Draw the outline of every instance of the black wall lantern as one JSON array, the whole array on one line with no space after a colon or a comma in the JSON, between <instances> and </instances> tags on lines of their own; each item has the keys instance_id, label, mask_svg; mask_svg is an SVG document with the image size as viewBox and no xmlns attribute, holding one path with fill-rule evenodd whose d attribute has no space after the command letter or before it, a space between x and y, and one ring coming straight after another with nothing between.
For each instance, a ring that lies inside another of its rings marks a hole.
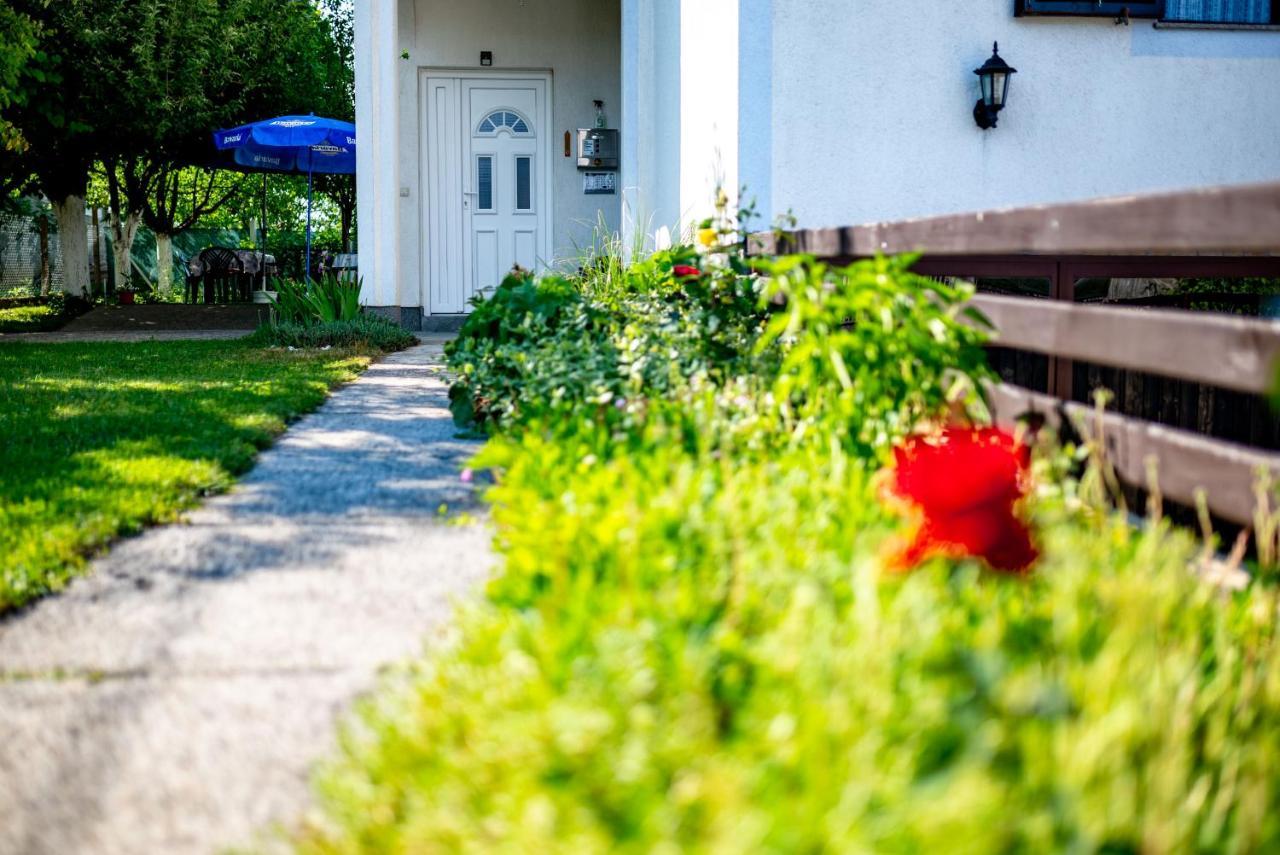
<instances>
[{"instance_id":1,"label":"black wall lantern","mask_svg":"<svg viewBox=\"0 0 1280 855\"><path fill-rule=\"evenodd\" d=\"M979 68L974 70L980 81L982 96L975 105L973 115L978 126L984 130L996 127L998 114L1006 104L1011 76L1017 71L1005 62L998 54L998 43L993 43L993 55Z\"/></svg>"}]
</instances>

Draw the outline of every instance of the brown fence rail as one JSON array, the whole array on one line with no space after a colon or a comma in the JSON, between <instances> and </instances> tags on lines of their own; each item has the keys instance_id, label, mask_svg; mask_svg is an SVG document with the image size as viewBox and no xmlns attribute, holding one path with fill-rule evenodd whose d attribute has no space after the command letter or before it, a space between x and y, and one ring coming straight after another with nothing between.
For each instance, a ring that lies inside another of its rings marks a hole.
<instances>
[{"instance_id":1,"label":"brown fence rail","mask_svg":"<svg viewBox=\"0 0 1280 855\"><path fill-rule=\"evenodd\" d=\"M1000 345L1068 358L1092 361L1253 393L1269 392L1274 379L1274 367L1280 358L1280 323L1183 311L1102 307L983 294L975 296L974 304L994 323Z\"/></svg>"},{"instance_id":2,"label":"brown fence rail","mask_svg":"<svg viewBox=\"0 0 1280 855\"><path fill-rule=\"evenodd\" d=\"M1264 253L1277 252L1280 233L1280 182L1115 198L846 227L805 230L782 236L760 234L753 241L761 252L772 253L784 249L828 257L860 257L911 252L964 255L995 255L1029 253L1053 255L1100 255Z\"/></svg>"},{"instance_id":3,"label":"brown fence rail","mask_svg":"<svg viewBox=\"0 0 1280 855\"><path fill-rule=\"evenodd\" d=\"M1146 373L1200 384L1200 406L1217 388L1256 397L1270 390L1280 358L1280 321L1159 308L1086 305L1075 302L1077 282L1089 278L1170 277L1280 277L1280 182L1110 199L888 223L752 236L751 250L765 253L797 251L836 261L902 252L924 253L914 269L928 276L1028 278L1047 283L1042 298L980 293L974 302L995 325L995 345L1048 356L1047 393L1003 382L988 389L994 417L1006 425L1033 413L1087 435L1097 428L1094 408L1073 400L1074 361L1123 369L1129 379ZM1280 454L1115 412L1101 416L1108 454L1120 478L1134 487L1146 486L1149 460L1154 459L1164 496L1190 506L1203 489L1211 512L1224 519L1247 526L1254 519L1256 474L1266 468L1280 480Z\"/></svg>"}]
</instances>

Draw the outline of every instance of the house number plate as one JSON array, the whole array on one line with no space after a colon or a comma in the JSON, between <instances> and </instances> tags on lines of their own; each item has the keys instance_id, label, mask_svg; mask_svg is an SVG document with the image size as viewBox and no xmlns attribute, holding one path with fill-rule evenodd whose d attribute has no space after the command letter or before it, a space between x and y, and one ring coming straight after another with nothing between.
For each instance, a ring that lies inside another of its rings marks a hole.
<instances>
[{"instance_id":1,"label":"house number plate","mask_svg":"<svg viewBox=\"0 0 1280 855\"><path fill-rule=\"evenodd\" d=\"M616 172L584 172L583 177L583 191L585 195L616 195Z\"/></svg>"}]
</instances>

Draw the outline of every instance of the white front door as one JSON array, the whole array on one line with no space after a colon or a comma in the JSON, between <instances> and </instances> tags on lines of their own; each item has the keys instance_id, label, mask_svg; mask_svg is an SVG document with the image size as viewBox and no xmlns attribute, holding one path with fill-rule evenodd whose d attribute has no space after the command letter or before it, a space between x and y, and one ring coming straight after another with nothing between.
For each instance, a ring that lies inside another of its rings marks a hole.
<instances>
[{"instance_id":1,"label":"white front door","mask_svg":"<svg viewBox=\"0 0 1280 855\"><path fill-rule=\"evenodd\" d=\"M531 271L548 263L550 252L550 168L548 79L543 75L513 77L466 76L426 73L423 106L425 202L425 265L428 311L434 315L468 312L470 299L478 293L491 291L516 264Z\"/></svg>"}]
</instances>

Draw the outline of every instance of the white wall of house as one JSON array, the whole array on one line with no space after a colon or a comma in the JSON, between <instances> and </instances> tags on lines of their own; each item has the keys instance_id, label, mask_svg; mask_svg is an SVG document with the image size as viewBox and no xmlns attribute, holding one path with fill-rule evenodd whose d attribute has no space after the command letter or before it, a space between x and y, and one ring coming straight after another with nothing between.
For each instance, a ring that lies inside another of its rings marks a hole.
<instances>
[{"instance_id":1,"label":"white wall of house","mask_svg":"<svg viewBox=\"0 0 1280 855\"><path fill-rule=\"evenodd\" d=\"M1148 19L1121 26L1106 18L1014 18L1012 0L906 0L728 0L729 11L720 0L625 0L624 42L635 33L641 64L623 63L624 90L635 104L637 149L663 152L660 160L634 164L634 195L659 224L687 224L704 212L708 198L698 199L702 178L714 162L726 163L766 222L791 210L805 226L834 225L1154 190L1280 178L1280 32L1156 29ZM984 63L997 39L1003 56L1019 70L997 129L983 132L971 118L979 88L971 70ZM736 121L715 113L729 105L736 106ZM723 42L730 31L737 31L732 49Z\"/></svg>"},{"instance_id":2,"label":"white wall of house","mask_svg":"<svg viewBox=\"0 0 1280 855\"><path fill-rule=\"evenodd\" d=\"M917 0L741 0L772 8L754 10L771 24L769 97L773 110L768 194L775 213L793 209L803 226L835 225L1153 190L1280 178L1280 33L1156 29L1145 19L1121 27L1106 19L1013 18L1011 0L968 0L950 3ZM973 70L986 60L996 39L1002 56L1016 68L1008 105L994 130L980 131L970 115L979 92Z\"/></svg>"},{"instance_id":3,"label":"white wall of house","mask_svg":"<svg viewBox=\"0 0 1280 855\"><path fill-rule=\"evenodd\" d=\"M364 0L357 9L357 79L358 125L360 129L361 257L367 302L376 305L423 306L424 186L420 173L421 121L420 73L422 69L455 69L500 75L503 70L551 72L552 223L554 242L552 262L573 263L581 249L591 245L600 218L611 231L619 229L621 196L585 196L575 157L563 157L563 134L594 125L594 99L603 99L610 126L616 127L621 112L619 75L621 42L618 0L389 0ZM378 72L390 57L394 58L395 99L387 99ZM396 30L377 42L381 7L395 6ZM480 51L493 51L493 67L482 69L479 64ZM394 237L382 243L371 234L379 229ZM377 192L384 185L394 188L391 194ZM377 222L378 228L366 229L364 222ZM377 281L368 282L372 270Z\"/></svg>"},{"instance_id":4,"label":"white wall of house","mask_svg":"<svg viewBox=\"0 0 1280 855\"><path fill-rule=\"evenodd\" d=\"M363 0L357 7L357 109L360 132L360 252L369 303L421 306L422 184L419 174L419 73L425 67L477 68L480 50L494 51L494 69L553 71L554 231L557 257L567 258L588 241L600 213L628 239L661 226L685 228L707 213L717 177L729 188L744 184L764 221L792 210L803 226L834 225L1174 188L1280 178L1280 32L1157 29L1144 19L1121 27L1106 19L1014 18L1011 0L615 0ZM558 156L562 132L591 124L594 98L606 100L611 125L622 129L621 197L584 197L573 160ZM985 61L995 40L1018 72L997 130L981 131L971 117L978 90L973 69Z\"/></svg>"}]
</instances>

